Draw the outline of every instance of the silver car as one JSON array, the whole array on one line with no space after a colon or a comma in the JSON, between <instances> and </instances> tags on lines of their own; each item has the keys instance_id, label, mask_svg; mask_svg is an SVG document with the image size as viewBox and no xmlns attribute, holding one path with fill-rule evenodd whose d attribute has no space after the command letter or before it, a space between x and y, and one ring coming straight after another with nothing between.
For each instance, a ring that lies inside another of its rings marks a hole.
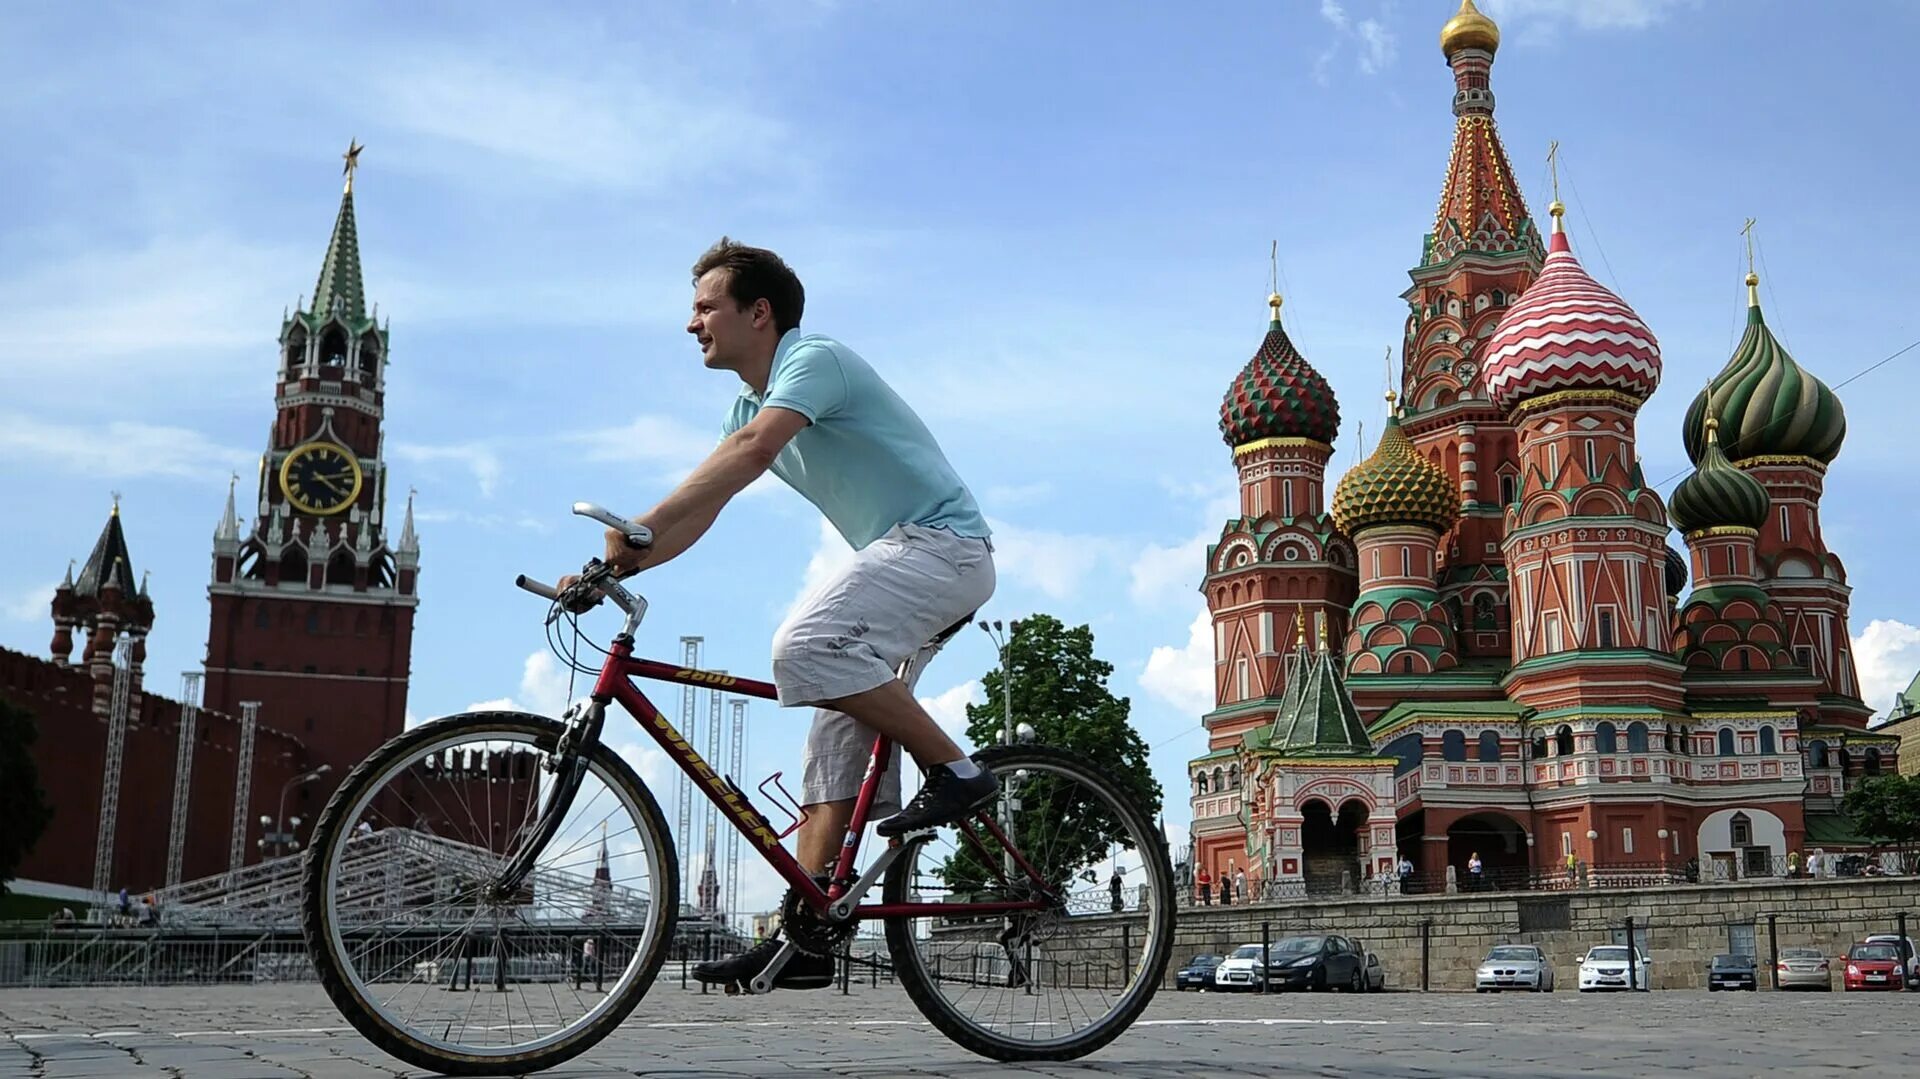
<instances>
[{"instance_id":1,"label":"silver car","mask_svg":"<svg viewBox=\"0 0 1920 1079\"><path fill-rule=\"evenodd\" d=\"M1812 989L1832 991L1831 959L1816 947L1787 947L1780 950L1775 972L1779 989Z\"/></svg>"},{"instance_id":2,"label":"silver car","mask_svg":"<svg viewBox=\"0 0 1920 1079\"><path fill-rule=\"evenodd\" d=\"M1538 992L1552 992L1554 988L1554 970L1550 961L1539 946L1528 944L1499 945L1491 949L1476 971L1475 986L1477 992L1496 992L1507 989L1521 989Z\"/></svg>"}]
</instances>

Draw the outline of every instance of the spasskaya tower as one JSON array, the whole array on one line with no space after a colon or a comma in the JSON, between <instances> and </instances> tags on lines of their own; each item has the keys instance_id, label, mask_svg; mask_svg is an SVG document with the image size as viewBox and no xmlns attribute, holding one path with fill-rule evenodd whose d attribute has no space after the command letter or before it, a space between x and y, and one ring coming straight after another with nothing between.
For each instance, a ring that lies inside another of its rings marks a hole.
<instances>
[{"instance_id":1,"label":"spasskaya tower","mask_svg":"<svg viewBox=\"0 0 1920 1079\"><path fill-rule=\"evenodd\" d=\"M390 539L387 519L388 473L382 450L388 331L366 307L357 242L353 188L359 145L346 152L345 189L311 303L284 317L279 336L274 423L260 466L251 527L242 528L232 488L214 537L204 706L240 717L242 701L258 701L258 723L293 734L306 744L312 765L329 764L332 772L301 788L308 821L348 770L404 726L419 555L409 498L397 539Z\"/></svg>"}]
</instances>

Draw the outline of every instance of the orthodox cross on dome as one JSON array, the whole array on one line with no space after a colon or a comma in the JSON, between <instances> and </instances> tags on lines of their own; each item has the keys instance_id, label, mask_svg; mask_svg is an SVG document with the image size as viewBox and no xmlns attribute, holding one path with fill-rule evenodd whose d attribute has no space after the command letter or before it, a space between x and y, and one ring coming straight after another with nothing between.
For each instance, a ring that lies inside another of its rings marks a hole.
<instances>
[{"instance_id":1,"label":"orthodox cross on dome","mask_svg":"<svg viewBox=\"0 0 1920 1079\"><path fill-rule=\"evenodd\" d=\"M1552 195L1549 211L1552 218L1552 230L1557 233L1563 231L1563 220L1565 208L1559 194L1557 171L1558 140L1550 140L1546 161L1549 170Z\"/></svg>"},{"instance_id":2,"label":"orthodox cross on dome","mask_svg":"<svg viewBox=\"0 0 1920 1079\"><path fill-rule=\"evenodd\" d=\"M342 156L344 161L343 174L345 178L344 187L344 193L352 193L354 174L358 164L358 157L365 147L357 143L357 139L351 139L349 148Z\"/></svg>"},{"instance_id":3,"label":"orthodox cross on dome","mask_svg":"<svg viewBox=\"0 0 1920 1079\"><path fill-rule=\"evenodd\" d=\"M122 496L120 491L116 490L110 492L112 503L110 516L117 517L119 513L120 503Z\"/></svg>"}]
</instances>

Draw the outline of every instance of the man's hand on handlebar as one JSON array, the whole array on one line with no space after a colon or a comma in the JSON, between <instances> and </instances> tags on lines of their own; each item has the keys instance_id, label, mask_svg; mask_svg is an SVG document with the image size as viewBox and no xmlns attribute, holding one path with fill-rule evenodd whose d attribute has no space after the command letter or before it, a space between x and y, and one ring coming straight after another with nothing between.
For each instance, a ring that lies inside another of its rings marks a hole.
<instances>
[{"instance_id":1,"label":"man's hand on handlebar","mask_svg":"<svg viewBox=\"0 0 1920 1079\"><path fill-rule=\"evenodd\" d=\"M646 567L650 551L649 546L635 546L626 530L609 527L605 533L605 550L604 563L612 568L612 575L618 580L637 574Z\"/></svg>"}]
</instances>

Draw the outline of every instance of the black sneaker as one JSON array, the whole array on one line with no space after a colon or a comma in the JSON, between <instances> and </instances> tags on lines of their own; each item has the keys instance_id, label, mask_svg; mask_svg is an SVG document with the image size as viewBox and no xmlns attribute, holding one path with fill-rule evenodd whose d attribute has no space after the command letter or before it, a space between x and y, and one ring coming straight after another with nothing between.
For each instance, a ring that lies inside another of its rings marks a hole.
<instances>
[{"instance_id":1,"label":"black sneaker","mask_svg":"<svg viewBox=\"0 0 1920 1079\"><path fill-rule=\"evenodd\" d=\"M784 945L784 941L776 934L744 952L724 959L699 963L692 968L692 975L696 980L707 983L746 988L754 978L763 972ZM815 989L828 987L833 982L834 964L832 956L811 956L797 951L776 977L773 984L777 989Z\"/></svg>"},{"instance_id":2,"label":"black sneaker","mask_svg":"<svg viewBox=\"0 0 1920 1079\"><path fill-rule=\"evenodd\" d=\"M999 794L999 783L991 770L982 765L978 774L968 779L958 778L946 765L935 765L927 771L921 789L901 812L878 823L875 828L878 835L889 838L961 820L987 806Z\"/></svg>"}]
</instances>

